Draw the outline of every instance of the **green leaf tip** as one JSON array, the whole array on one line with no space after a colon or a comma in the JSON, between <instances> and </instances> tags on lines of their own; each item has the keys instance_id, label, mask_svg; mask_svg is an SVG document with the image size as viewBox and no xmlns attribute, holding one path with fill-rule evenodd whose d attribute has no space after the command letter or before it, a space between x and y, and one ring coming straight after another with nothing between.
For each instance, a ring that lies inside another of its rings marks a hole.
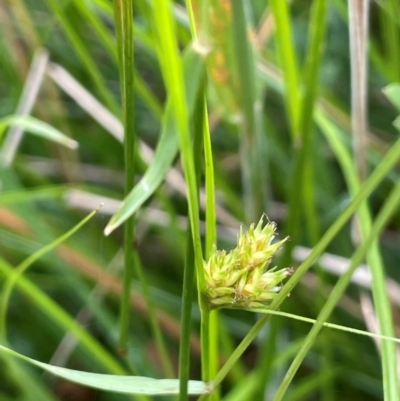
<instances>
[{"instance_id":1,"label":"green leaf tip","mask_svg":"<svg viewBox=\"0 0 400 401\"><path fill-rule=\"evenodd\" d=\"M236 248L229 252L217 250L215 246L208 261L204 263L204 267L206 286L206 293L211 309L230 308L238 308L249 309L263 307L274 299L281 289L281 284L284 279L293 273L293 268L287 268L278 270L274 268L267 270L274 255L289 237L272 244L276 234L276 223L268 221L263 228L264 214L257 225L251 224L249 229L245 234L241 228Z\"/></svg>"},{"instance_id":2,"label":"green leaf tip","mask_svg":"<svg viewBox=\"0 0 400 401\"><path fill-rule=\"evenodd\" d=\"M383 88L382 91L388 99L399 112L400 112L400 84L398 83L392 83Z\"/></svg>"},{"instance_id":3,"label":"green leaf tip","mask_svg":"<svg viewBox=\"0 0 400 401\"><path fill-rule=\"evenodd\" d=\"M104 235L107 236L116 228L117 228L117 225L112 224L108 224L105 228L104 231Z\"/></svg>"},{"instance_id":4,"label":"green leaf tip","mask_svg":"<svg viewBox=\"0 0 400 401\"><path fill-rule=\"evenodd\" d=\"M79 146L78 142L70 138L54 127L45 122L31 116L19 115L10 115L0 119L0 139L2 134L7 126L16 126L21 128L35 135L43 138L60 144L71 149L75 149Z\"/></svg>"}]
</instances>

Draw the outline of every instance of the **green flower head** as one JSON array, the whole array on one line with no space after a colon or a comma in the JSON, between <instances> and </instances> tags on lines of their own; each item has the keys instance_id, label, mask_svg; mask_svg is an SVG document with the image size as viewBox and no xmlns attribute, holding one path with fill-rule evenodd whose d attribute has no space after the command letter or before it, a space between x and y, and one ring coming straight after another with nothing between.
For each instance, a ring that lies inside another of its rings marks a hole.
<instances>
[{"instance_id":1,"label":"green flower head","mask_svg":"<svg viewBox=\"0 0 400 401\"><path fill-rule=\"evenodd\" d=\"M236 248L229 252L217 250L215 245L208 261L204 263L206 287L206 293L210 306L215 309L224 308L243 308L247 309L265 307L266 304L270 303L280 290L283 280L294 272L291 268L276 270L276 267L268 270L269 265L274 255L288 238L272 243L276 235L276 224L269 221L264 225L264 216L262 216L258 224L252 224L246 233L241 228Z\"/></svg>"}]
</instances>

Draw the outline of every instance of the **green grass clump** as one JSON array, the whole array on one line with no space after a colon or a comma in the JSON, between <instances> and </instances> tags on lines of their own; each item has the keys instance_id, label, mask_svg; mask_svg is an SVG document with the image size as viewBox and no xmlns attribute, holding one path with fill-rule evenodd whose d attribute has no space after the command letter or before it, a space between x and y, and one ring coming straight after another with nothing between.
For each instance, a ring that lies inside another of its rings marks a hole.
<instances>
[{"instance_id":1,"label":"green grass clump","mask_svg":"<svg viewBox=\"0 0 400 401\"><path fill-rule=\"evenodd\" d=\"M356 1L316 0L312 2L260 1L150 1L114 0L60 1L14 0L1 6L0 58L0 320L1 400L67 400L65 380L73 382L68 390L101 400L148 399L159 393L165 399L188 400L191 393L210 400L380 400L400 400L395 338L399 333L393 311L400 303L387 284L398 290L399 233L400 75L398 4L393 0L356 7Z\"/></svg>"}]
</instances>

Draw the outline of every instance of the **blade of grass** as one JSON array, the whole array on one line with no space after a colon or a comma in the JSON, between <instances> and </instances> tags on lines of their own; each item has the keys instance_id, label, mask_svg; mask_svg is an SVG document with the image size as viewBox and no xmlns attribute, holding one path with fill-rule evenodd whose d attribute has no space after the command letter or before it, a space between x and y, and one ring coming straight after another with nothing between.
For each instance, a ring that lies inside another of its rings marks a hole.
<instances>
[{"instance_id":1,"label":"blade of grass","mask_svg":"<svg viewBox=\"0 0 400 401\"><path fill-rule=\"evenodd\" d=\"M0 351L8 354L25 361L42 369L54 375L73 382L101 390L119 393L153 395L177 394L179 390L179 381L175 379L155 379L147 377L135 376L128 376L112 375L93 373L69 369L51 365L27 357L1 345L0 346ZM193 395L208 393L211 390L209 385L200 381L189 381L189 393Z\"/></svg>"},{"instance_id":2,"label":"blade of grass","mask_svg":"<svg viewBox=\"0 0 400 401\"><path fill-rule=\"evenodd\" d=\"M181 330L182 336L180 344L180 376L181 384L180 401L185 401L188 399L187 382L189 378L190 356L190 340L192 317L193 301L194 297L195 257L193 246L193 240L191 228L189 222L187 233L186 255L184 271L184 284L182 298L183 298L182 309ZM203 89L198 93L197 105L193 117L192 125L193 127L193 145L194 165L196 173L196 178L197 192L199 193L202 169L202 161L204 133L205 106Z\"/></svg>"},{"instance_id":3,"label":"blade of grass","mask_svg":"<svg viewBox=\"0 0 400 401\"><path fill-rule=\"evenodd\" d=\"M374 242L370 247L367 254L367 261L371 269L372 279L371 286L374 297L375 308L379 317L379 323L381 332L386 335L393 336L394 331L390 309L390 302L387 294L383 264L379 249L378 243ZM319 118L321 126L328 140L335 152L344 172L348 187L353 196L359 191L360 186L357 174L353 167L350 156L342 144L338 141L338 137L332 125L326 120ZM394 395L397 391L397 377L395 373L397 364L395 348L391 344L384 343L382 346L382 363L384 383L384 393ZM368 237L371 231L371 217L366 202L360 208L357 214L360 223L362 238Z\"/></svg>"},{"instance_id":4,"label":"blade of grass","mask_svg":"<svg viewBox=\"0 0 400 401\"><path fill-rule=\"evenodd\" d=\"M51 141L55 142L72 149L76 149L78 147L78 143L74 140L70 138L54 127L45 122L38 119L30 116L16 115L10 115L0 119L0 141L5 128L9 126L13 127L17 127L23 130L28 131L35 135Z\"/></svg>"},{"instance_id":5,"label":"blade of grass","mask_svg":"<svg viewBox=\"0 0 400 401\"><path fill-rule=\"evenodd\" d=\"M295 140L295 154L290 186L289 199L289 208L286 229L292 240L285 248L282 258L282 265L289 265L293 248L298 241L301 216L301 210L298 206L298 195L301 195L309 235L311 243L315 244L319 237L319 227L316 209L313 185L314 185L312 160L313 142L313 126L312 128L314 106L317 95L318 78L325 30L326 0L317 0L313 5L311 19L309 26L309 39L310 43L307 55L303 86L305 90L300 103L300 110L291 114L301 113L298 117L298 136ZM288 11L283 7L280 11L276 10L278 21L285 26L282 21L289 21ZM294 53L293 47L289 29L286 33L285 45L288 49L289 54ZM289 67L283 67L285 82L288 82L288 76L297 76L296 72L291 72ZM293 82L292 98L295 96L294 91L295 86ZM278 38L284 34L279 34L279 26L277 25ZM282 47L284 41L281 37L280 42ZM286 97L290 95L287 89ZM295 99L290 102L295 103Z\"/></svg>"},{"instance_id":6,"label":"blade of grass","mask_svg":"<svg viewBox=\"0 0 400 401\"><path fill-rule=\"evenodd\" d=\"M302 96L300 124L301 134L301 143L296 153L293 184L291 188L289 203L289 210L298 209L297 202L297 194L302 193L302 202L308 235L311 246L315 245L320 237L320 223L316 202L316 189L315 170L313 154L315 146L313 119L315 105L318 93L319 73L325 36L327 0L318 0L313 2L308 31L308 46L302 85L304 92ZM328 336L323 336L322 356L320 362L322 371L331 371L333 357L331 343ZM332 401L334 396L334 376L330 375L320 387L322 401ZM318 310L322 307L324 300L325 273L318 265L317 270L320 291L315 305ZM291 222L299 226L300 220ZM298 242L292 239L291 244Z\"/></svg>"},{"instance_id":7,"label":"blade of grass","mask_svg":"<svg viewBox=\"0 0 400 401\"><path fill-rule=\"evenodd\" d=\"M23 33L23 37L27 44L29 49L33 50L40 47L40 43L39 36L33 21L29 13L28 9L23 0L17 0L10 3L9 4L15 17L16 22L19 28Z\"/></svg>"},{"instance_id":8,"label":"blade of grass","mask_svg":"<svg viewBox=\"0 0 400 401\"><path fill-rule=\"evenodd\" d=\"M390 170L396 163L400 156L400 140L398 140L387 153L381 163L361 187L360 190L350 203L326 232L310 254L298 268L293 275L283 287L280 293L270 305L270 309L276 310L297 284L302 276L307 271L323 252L328 245L343 227L353 214L366 198L379 184ZM259 332L268 320L268 316L264 316L255 324L232 354L218 373L214 381L214 385L218 386L230 370Z\"/></svg>"},{"instance_id":9,"label":"blade of grass","mask_svg":"<svg viewBox=\"0 0 400 401\"><path fill-rule=\"evenodd\" d=\"M35 401L39 399L45 401L57 401L57 397L53 394L51 390L46 387L45 383L43 383L36 377L32 375L31 369L27 369L18 361L2 352L1 355L2 363L6 364L2 367L4 373L7 369L7 374L1 378L6 382L6 375L10 379L12 384L17 387L20 393L19 397L26 399L28 401ZM2 399L2 401L11 401L12 397Z\"/></svg>"},{"instance_id":10,"label":"blade of grass","mask_svg":"<svg viewBox=\"0 0 400 401\"><path fill-rule=\"evenodd\" d=\"M199 303L202 315L201 331L202 345L202 379L207 382L210 378L209 363L209 339L208 335L209 329L209 313L206 301L202 294L205 287L203 271L203 258L200 234L199 208L194 157L190 137L188 108L185 99L185 83L183 75L182 64L178 51L174 21L172 17L171 2L159 0L154 3L153 15L155 27L160 47L159 52L160 62L167 90L171 99L172 106L178 129L181 156L187 188L189 218L191 227L195 259L195 266L197 277L197 283L199 295Z\"/></svg>"},{"instance_id":11,"label":"blade of grass","mask_svg":"<svg viewBox=\"0 0 400 401\"><path fill-rule=\"evenodd\" d=\"M320 324L324 327L355 334L368 337L373 338L389 341L396 343L400 343L400 338L382 335L375 333L371 332L331 323L324 321ZM264 314L268 314L285 317L315 325L320 323L318 319L313 319L289 313L267 309L252 309L248 311L256 312ZM395 206L400 202L400 190L398 190L396 196L391 200ZM351 277L358 265L356 265L350 274L346 270L346 275ZM341 293L337 298L337 302L342 295ZM346 286L349 284L350 280L347 281ZM353 266L353 262L351 262L351 266ZM385 229L382 226L381 230ZM390 215L387 217L390 218Z\"/></svg>"},{"instance_id":12,"label":"blade of grass","mask_svg":"<svg viewBox=\"0 0 400 401\"><path fill-rule=\"evenodd\" d=\"M205 207L206 219L205 250L205 257L208 258L216 241L216 219L214 169L207 106L205 93L202 93L199 102L198 110L195 114L199 121L194 123L195 135L201 136L203 140L204 151L205 179L205 188L206 203ZM191 31L193 39L200 46L207 50L210 39L210 21L208 17L208 12L212 12L213 5L207 0L201 2L195 2L196 9L200 9L200 26L198 30L195 23L195 18L192 1L188 0L186 1L190 22ZM209 352L208 358L209 364L209 368L203 368L206 361L202 360L203 366L202 370L205 376L208 369L210 378L215 377L219 366L219 353L218 349L219 331L220 324L217 312L209 314L208 326L203 333L209 337L207 341L210 347L205 352ZM219 394L216 390L209 398L215 401L219 399ZM196 157L197 163L197 169L201 168L200 160ZM208 62L211 57L207 57Z\"/></svg>"},{"instance_id":13,"label":"blade of grass","mask_svg":"<svg viewBox=\"0 0 400 401\"><path fill-rule=\"evenodd\" d=\"M46 0L46 2L58 20L64 31L71 43L73 49L79 57L96 87L100 95L107 106L115 115L120 115L120 108L107 86L94 60L90 54L87 47L79 35L79 30L75 29L73 25L72 20L67 17L61 3L56 0Z\"/></svg>"},{"instance_id":14,"label":"blade of grass","mask_svg":"<svg viewBox=\"0 0 400 401\"><path fill-rule=\"evenodd\" d=\"M66 240L76 232L92 218L97 213L99 209L96 209L70 230L64 234L26 259L16 267L12 276L8 279L4 285L0 305L0 333L6 338L6 323L7 309L12 291L20 276L36 261L44 255Z\"/></svg>"},{"instance_id":15,"label":"blade of grass","mask_svg":"<svg viewBox=\"0 0 400 401\"><path fill-rule=\"evenodd\" d=\"M340 278L319 315L316 322L306 338L300 350L293 361L274 397L274 401L280 401L284 396L286 391L305 356L313 344L317 335L318 334L339 300L349 283L352 275L356 268L360 264L370 248L376 241L388 222L391 216L395 213L400 202L400 183L398 183L392 191L384 204L373 225L366 240L357 249L352 258L351 263L347 271ZM385 399L398 400L399 396L398 387L394 387L389 384L384 382L384 389ZM382 349L386 343L395 345L390 341L383 341ZM384 381L390 379L386 377L384 372ZM396 368L392 374L396 377ZM389 336L385 335L386 339Z\"/></svg>"},{"instance_id":16,"label":"blade of grass","mask_svg":"<svg viewBox=\"0 0 400 401\"><path fill-rule=\"evenodd\" d=\"M135 250L133 257L134 257L134 265L137 276L141 284L144 298L146 301L151 328L153 333L153 337L155 341L161 360L164 372L167 377L171 378L174 376L173 372L173 367L171 361L169 357L168 352L162 332L156 316L155 308L150 296L150 292L148 284L144 273L142 264L139 257L138 252ZM189 350L190 348L190 342L189 344ZM130 297L128 300L130 301Z\"/></svg>"},{"instance_id":17,"label":"blade of grass","mask_svg":"<svg viewBox=\"0 0 400 401\"><path fill-rule=\"evenodd\" d=\"M16 285L22 292L32 300L34 304L54 321L58 325L64 329L72 331L80 340L80 345L99 363L107 370L116 374L124 374L125 370L121 366L99 343L96 339L89 334L69 315L54 301L47 295L39 289L29 280L23 276L19 276ZM11 280L15 274L13 267L0 258L0 274Z\"/></svg>"},{"instance_id":18,"label":"blade of grass","mask_svg":"<svg viewBox=\"0 0 400 401\"><path fill-rule=\"evenodd\" d=\"M194 294L194 288L195 270L193 267L195 263L192 237L189 223L187 235L186 250L182 300L181 325L181 331L179 357L179 376L180 384L179 401L184 401L188 400L188 385L190 369L190 339L192 323L192 313Z\"/></svg>"},{"instance_id":19,"label":"blade of grass","mask_svg":"<svg viewBox=\"0 0 400 401\"><path fill-rule=\"evenodd\" d=\"M261 345L260 345L257 357L257 368L253 371L256 373L257 383L253 390L254 394L251 398L254 400L258 400L263 401L265 398L265 394L272 382L274 374L273 363L276 359L281 347L279 346L278 337L282 332L282 327L280 319L272 319L268 325L268 329L263 336Z\"/></svg>"},{"instance_id":20,"label":"blade of grass","mask_svg":"<svg viewBox=\"0 0 400 401\"><path fill-rule=\"evenodd\" d=\"M385 66L384 70L389 77L391 81L400 81L400 74L399 70L400 60L400 56L398 51L400 44L399 34L400 30L397 18L400 8L396 0L390 0L380 4L379 15L380 24L382 36L383 45L385 52Z\"/></svg>"},{"instance_id":21,"label":"blade of grass","mask_svg":"<svg viewBox=\"0 0 400 401\"><path fill-rule=\"evenodd\" d=\"M115 21L117 36L121 86L123 116L124 134L125 196L129 194L134 184L135 170L135 155L137 144L135 133L134 120L135 107L134 100L134 75L133 32L133 4L132 0L118 0L114 1ZM124 268L123 289L120 306L120 329L119 348L122 355L127 352L129 333L130 311L130 296L131 286L134 270L134 257L132 247L134 239L135 218L132 214L124 223Z\"/></svg>"},{"instance_id":22,"label":"blade of grass","mask_svg":"<svg viewBox=\"0 0 400 401\"><path fill-rule=\"evenodd\" d=\"M5 205L10 204L30 202L37 199L58 198L62 198L65 193L69 187L64 185L58 186L50 186L38 187L31 189L26 189L5 191L1 192L0 205Z\"/></svg>"},{"instance_id":23,"label":"blade of grass","mask_svg":"<svg viewBox=\"0 0 400 401\"><path fill-rule=\"evenodd\" d=\"M289 10L289 6L287 1L272 0L270 4L272 14L274 18L276 26L275 39L279 62L283 71L284 85L284 99L293 143L294 161L289 187L290 189L288 216L286 222L285 230L292 240L285 247L281 259L282 265L290 265L292 248L297 241L299 236L299 225L301 209L297 205L298 192L293 199L293 193L301 181L301 176L303 172L300 165L302 158L303 135L301 131L301 104L300 91L299 72L297 58L292 37L292 25Z\"/></svg>"},{"instance_id":24,"label":"blade of grass","mask_svg":"<svg viewBox=\"0 0 400 401\"><path fill-rule=\"evenodd\" d=\"M285 100L291 131L292 138L296 144L299 139L301 133L300 128L301 106L299 91L298 65L292 38L292 30L289 12L289 6L287 1L275 0L271 0L270 4L272 13L273 14L276 26L275 40L280 64L283 70L285 80Z\"/></svg>"},{"instance_id":25,"label":"blade of grass","mask_svg":"<svg viewBox=\"0 0 400 401\"><path fill-rule=\"evenodd\" d=\"M241 119L240 128L240 151L244 205L248 222L256 221L265 210L267 199L265 182L269 181L264 177L267 170L263 162L266 159L261 154L265 146L264 139L265 131L262 125L262 119L260 115L261 107L260 90L257 94L256 85L257 85L254 55L253 50L249 42L247 33L248 29L246 19L244 2L232 2L233 45L238 86Z\"/></svg>"},{"instance_id":26,"label":"blade of grass","mask_svg":"<svg viewBox=\"0 0 400 401\"><path fill-rule=\"evenodd\" d=\"M296 182L292 190L289 202L293 201L297 203L296 194L303 193L303 205L307 222L307 227L309 227L309 236L312 244L317 243L319 236L319 226L315 203L314 178L312 158L312 153L315 148L313 140L314 135L313 124L313 118L315 103L318 94L319 72L325 35L326 25L326 18L327 0L318 0L313 3L311 14L311 19L309 23L309 40L310 44L308 49L303 82L304 92L302 99L301 106L300 126L301 132L300 161L299 165L294 168L295 172L298 168L301 172L300 180ZM294 204L289 208L297 208Z\"/></svg>"},{"instance_id":27,"label":"blade of grass","mask_svg":"<svg viewBox=\"0 0 400 401\"><path fill-rule=\"evenodd\" d=\"M214 170L212 150L210 133L208 121L208 116L206 103L204 99L203 114L203 132L204 150L205 172L206 200L206 242L205 251L206 259L208 259L212 249L217 240L216 223L216 200L215 193ZM210 341L210 345L209 349L210 355L210 377L214 378L218 371L219 367L219 357L220 353L218 348L221 326L223 323L221 322L217 311L213 311L210 316L210 325L209 329ZM219 399L218 389L212 397L215 401Z\"/></svg>"},{"instance_id":28,"label":"blade of grass","mask_svg":"<svg viewBox=\"0 0 400 401\"><path fill-rule=\"evenodd\" d=\"M110 57L118 65L118 50L113 39L104 23L96 12L96 7L88 7L87 4L79 0L74 0L74 3L82 17L86 19L86 23L96 32L104 47L107 51ZM162 113L162 109L158 100L153 94L139 74L135 69L134 73L135 89L140 97L144 100L147 105L156 117L161 119ZM113 16L112 6L109 10L110 17ZM140 41L144 44L147 44L147 42ZM133 27L135 33L136 26Z\"/></svg>"},{"instance_id":29,"label":"blade of grass","mask_svg":"<svg viewBox=\"0 0 400 401\"><path fill-rule=\"evenodd\" d=\"M73 0L72 2L78 11L80 16L84 19L87 24L96 33L113 60L117 62L118 56L118 44L116 47L115 39L103 22L100 17L100 14L95 11L99 11L92 5L89 6L88 2L83 2L79 0ZM113 8L112 5L109 9L109 16L113 18Z\"/></svg>"},{"instance_id":30,"label":"blade of grass","mask_svg":"<svg viewBox=\"0 0 400 401\"><path fill-rule=\"evenodd\" d=\"M154 158L154 162L150 166L142 178L125 199L118 210L111 219L104 231L107 236L116 228L141 206L154 192L164 179L175 157L178 150L178 139L176 134L177 124L175 121L171 102L169 101L166 107L161 135ZM184 57L184 65L186 85L186 102L189 114L192 115L195 108L198 91L202 81L204 73L204 63L203 56L191 47L186 53Z\"/></svg>"},{"instance_id":31,"label":"blade of grass","mask_svg":"<svg viewBox=\"0 0 400 401\"><path fill-rule=\"evenodd\" d=\"M216 224L217 221L216 216L216 210L215 181L213 155L211 141L211 135L209 127L207 107L206 103L204 100L203 129L204 152L205 170L206 203L206 241L205 254L207 259L210 255L211 251L217 239Z\"/></svg>"},{"instance_id":32,"label":"blade of grass","mask_svg":"<svg viewBox=\"0 0 400 401\"><path fill-rule=\"evenodd\" d=\"M392 83L388 85L383 89L383 92L394 106L395 106L399 113L400 111L400 83Z\"/></svg>"}]
</instances>

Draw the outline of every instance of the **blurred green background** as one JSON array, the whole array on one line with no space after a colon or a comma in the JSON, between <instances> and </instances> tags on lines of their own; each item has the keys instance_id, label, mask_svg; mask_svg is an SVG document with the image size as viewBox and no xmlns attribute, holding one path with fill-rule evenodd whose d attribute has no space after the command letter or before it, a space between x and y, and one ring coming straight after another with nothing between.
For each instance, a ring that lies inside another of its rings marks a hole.
<instances>
[{"instance_id":1,"label":"blurred green background","mask_svg":"<svg viewBox=\"0 0 400 401\"><path fill-rule=\"evenodd\" d=\"M119 228L106 238L102 232L124 196L124 160L121 97L113 3L107 0L4 0L0 1L0 118L14 114L33 115L79 143L77 150L25 132L14 149L9 141L16 129L1 126L0 215L0 257L13 267L73 227L102 201L105 207L70 239L35 262L23 275L34 286L30 289L16 285L6 315L7 342L12 349L41 361L91 372L113 373L112 360L130 374L162 378L168 375L160 357L143 285L135 272L130 301L132 309L127 357L118 355L118 329L123 263L123 230ZM288 234L293 239L274 264L296 267L348 204L352 196L343 166L329 139L331 134L350 155L357 154L351 128L351 99L355 89L350 77L355 60L350 51L348 4L345 0L292 1L288 6L288 22L275 20L283 14L279 1L243 1L242 28L230 1L211 1L206 16L200 14L201 2L193 2L200 44L208 44L207 76L202 84L207 97L215 175L219 249L233 249L240 225L258 221L262 212L277 223L281 239ZM187 224L187 204L180 158L175 156L173 170L137 213L134 248L144 273L158 324L167 346L174 377L178 376L181 300ZM371 339L324 328L293 381L284 400L383 400L380 352ZM368 125L365 166L372 173L399 134L392 124L398 113L381 90L390 83L400 82L400 7L396 0L370 3L368 40L366 114ZM154 15L158 2L139 0L134 2L135 134L141 143L135 155L136 184L146 171L159 140L168 92L163 81L169 67L160 62ZM271 399L309 329L309 324L273 316L222 384L221 400ZM52 377L0 354L0 400L123 400L129 396L95 391ZM328 246L328 256L306 274L281 307L286 312L315 318L339 276L358 243L354 224L348 223ZM350 284L329 321L349 327L372 330L365 315L371 287L367 267L362 266L363 278ZM400 213L394 214L379 241L397 333L399 329ZM219 358L224 362L257 319L257 314L238 311L221 312ZM176 25L176 38L182 51L193 43L186 3L177 1L171 4ZM400 173L397 165L368 199L372 219L377 214ZM191 344L191 378L200 379L199 310L194 304ZM89 338L84 341L71 334L72 322L76 317ZM4 285L8 272L1 268L0 281ZM110 359L99 357L99 350L105 351ZM201 221L206 216L202 206Z\"/></svg>"}]
</instances>

